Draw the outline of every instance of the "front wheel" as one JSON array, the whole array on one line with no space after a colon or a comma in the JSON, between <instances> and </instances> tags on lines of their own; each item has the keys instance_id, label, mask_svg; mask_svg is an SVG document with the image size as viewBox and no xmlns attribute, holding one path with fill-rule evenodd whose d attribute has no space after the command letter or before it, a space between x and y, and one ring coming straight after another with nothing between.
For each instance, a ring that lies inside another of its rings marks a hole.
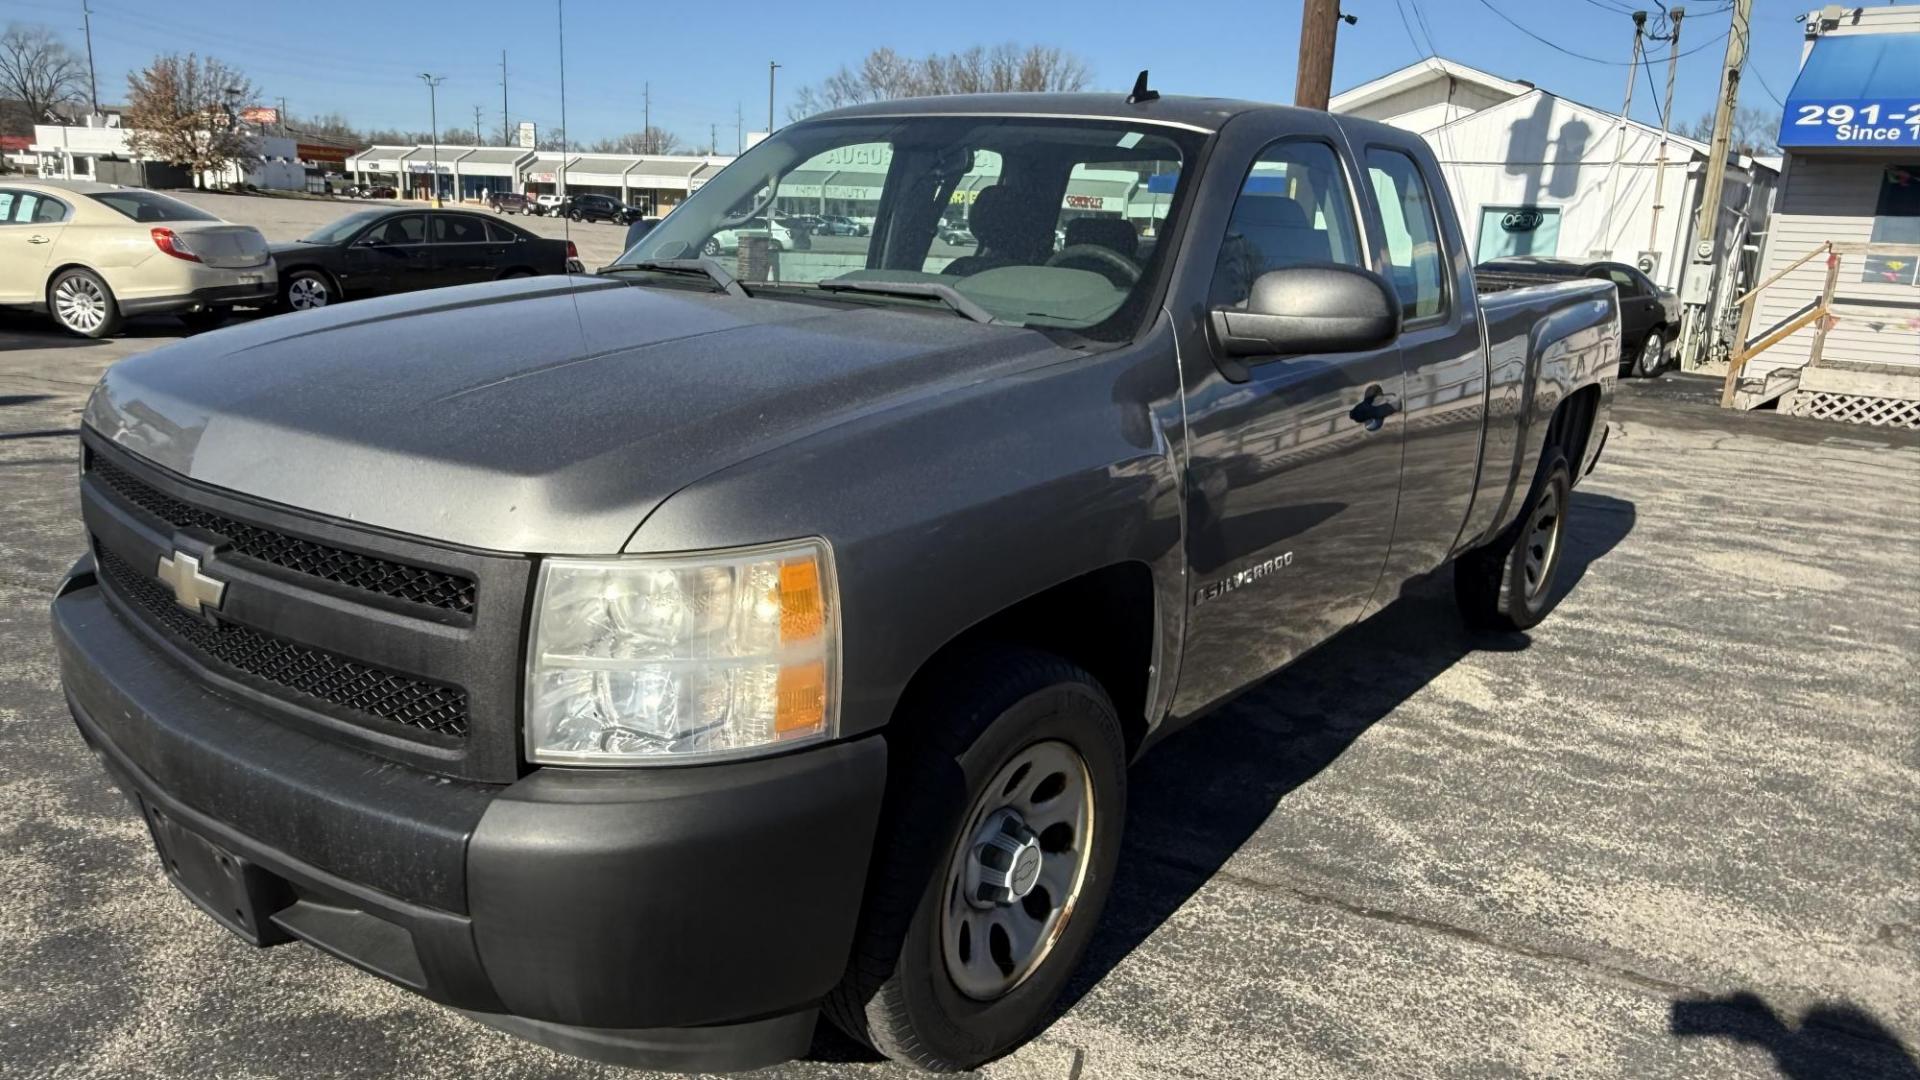
<instances>
[{"instance_id":1,"label":"front wheel","mask_svg":"<svg viewBox=\"0 0 1920 1080\"><path fill-rule=\"evenodd\" d=\"M1524 630L1538 624L1554 604L1554 584L1562 558L1565 521L1571 498L1571 471L1563 451L1549 448L1539 476L1517 522L1493 542L1459 556L1453 569L1456 601L1464 619L1476 629L1509 632Z\"/></svg>"},{"instance_id":2,"label":"front wheel","mask_svg":"<svg viewBox=\"0 0 1920 1080\"><path fill-rule=\"evenodd\" d=\"M1125 804L1125 745L1119 721L1107 694L1087 672L1055 656L1007 648L984 652L932 679L898 723L911 726L893 744L890 788L851 965L824 1010L846 1032L899 1061L943 1071L971 1068L1001 1056L1033 1036L1045 1022L1095 930L1117 862Z\"/></svg>"},{"instance_id":3,"label":"front wheel","mask_svg":"<svg viewBox=\"0 0 1920 1080\"><path fill-rule=\"evenodd\" d=\"M49 310L58 324L71 333L88 338L101 338L113 335L121 327L122 319L117 302L110 288L103 279L91 271L83 269L68 269L54 278L48 288Z\"/></svg>"},{"instance_id":4,"label":"front wheel","mask_svg":"<svg viewBox=\"0 0 1920 1080\"><path fill-rule=\"evenodd\" d=\"M721 254L722 248L718 240L714 238L709 238L702 247L703 254L710 256L717 256Z\"/></svg>"},{"instance_id":5,"label":"front wheel","mask_svg":"<svg viewBox=\"0 0 1920 1080\"><path fill-rule=\"evenodd\" d=\"M311 310L326 307L337 299L331 281L321 272L310 270L301 270L287 276L282 283L282 307L292 311Z\"/></svg>"},{"instance_id":6,"label":"front wheel","mask_svg":"<svg viewBox=\"0 0 1920 1080\"><path fill-rule=\"evenodd\" d=\"M1634 366L1634 375L1645 378L1657 377L1664 365L1666 356L1666 343L1662 333L1658 330L1649 332Z\"/></svg>"}]
</instances>

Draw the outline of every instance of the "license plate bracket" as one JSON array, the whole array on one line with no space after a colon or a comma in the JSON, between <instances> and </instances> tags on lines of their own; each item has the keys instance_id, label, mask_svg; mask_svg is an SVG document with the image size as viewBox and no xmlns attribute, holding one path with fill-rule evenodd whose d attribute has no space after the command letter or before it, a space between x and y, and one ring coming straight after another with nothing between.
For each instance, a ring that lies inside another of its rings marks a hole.
<instances>
[{"instance_id":1,"label":"license plate bracket","mask_svg":"<svg viewBox=\"0 0 1920 1080\"><path fill-rule=\"evenodd\" d=\"M290 935L272 921L272 915L294 900L283 880L202 836L142 798L141 807L169 880L185 895L227 929L256 946L268 946L291 940Z\"/></svg>"}]
</instances>

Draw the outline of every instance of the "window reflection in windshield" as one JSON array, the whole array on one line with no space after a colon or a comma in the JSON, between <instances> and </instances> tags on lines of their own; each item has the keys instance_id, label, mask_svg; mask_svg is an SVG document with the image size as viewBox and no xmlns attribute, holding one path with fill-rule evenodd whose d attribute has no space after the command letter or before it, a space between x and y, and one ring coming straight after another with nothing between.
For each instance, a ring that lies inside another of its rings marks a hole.
<instances>
[{"instance_id":1,"label":"window reflection in windshield","mask_svg":"<svg viewBox=\"0 0 1920 1080\"><path fill-rule=\"evenodd\" d=\"M744 280L806 285L837 279L874 282L934 282L951 286L1004 322L1087 330L1117 317L1156 273L1158 249L1179 194L1182 162L1192 157L1201 136L1179 129L1122 121L971 117L862 118L795 125L758 145L690 198L619 261L709 256Z\"/></svg>"}]
</instances>

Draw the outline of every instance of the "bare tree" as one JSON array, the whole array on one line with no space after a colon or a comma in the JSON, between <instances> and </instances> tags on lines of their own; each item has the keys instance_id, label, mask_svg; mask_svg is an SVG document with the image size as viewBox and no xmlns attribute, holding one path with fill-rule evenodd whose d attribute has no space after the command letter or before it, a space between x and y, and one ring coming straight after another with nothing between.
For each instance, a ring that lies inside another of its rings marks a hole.
<instances>
[{"instance_id":1,"label":"bare tree","mask_svg":"<svg viewBox=\"0 0 1920 1080\"><path fill-rule=\"evenodd\" d=\"M0 37L0 98L19 100L30 117L29 124L48 122L50 110L56 106L83 100L86 83L85 65L45 26L12 23Z\"/></svg>"},{"instance_id":2,"label":"bare tree","mask_svg":"<svg viewBox=\"0 0 1920 1080\"><path fill-rule=\"evenodd\" d=\"M536 149L543 152L560 152L577 148L570 145L565 132L563 128L556 126L537 139Z\"/></svg>"},{"instance_id":3,"label":"bare tree","mask_svg":"<svg viewBox=\"0 0 1920 1080\"><path fill-rule=\"evenodd\" d=\"M1766 155L1776 154L1780 151L1776 141L1781 122L1781 114L1776 111L1758 107L1739 107L1734 111L1730 136L1730 145L1738 153ZM1714 125L1714 113L1707 112L1691 125L1678 125L1675 129L1678 134L1704 142L1711 142Z\"/></svg>"},{"instance_id":4,"label":"bare tree","mask_svg":"<svg viewBox=\"0 0 1920 1080\"><path fill-rule=\"evenodd\" d=\"M444 130L439 133L439 141L441 145L458 146L476 146L480 144L473 130L461 128L452 128Z\"/></svg>"},{"instance_id":5,"label":"bare tree","mask_svg":"<svg viewBox=\"0 0 1920 1080\"><path fill-rule=\"evenodd\" d=\"M1081 58L1056 46L1002 44L990 47L976 46L954 52L909 59L884 46L866 54L856 70L844 66L820 83L800 89L788 114L795 119L842 106L907 97L1000 92L1071 92L1087 88L1091 71Z\"/></svg>"},{"instance_id":6,"label":"bare tree","mask_svg":"<svg viewBox=\"0 0 1920 1080\"><path fill-rule=\"evenodd\" d=\"M597 140L591 147L592 152L630 154L674 154L683 144L679 136L655 126L639 132L630 132L613 138Z\"/></svg>"},{"instance_id":7,"label":"bare tree","mask_svg":"<svg viewBox=\"0 0 1920 1080\"><path fill-rule=\"evenodd\" d=\"M145 70L128 75L129 105L121 123L130 130L129 144L136 153L189 168L199 185L204 173L218 171L257 152L254 138L240 127L234 110L257 96L257 90L248 78L221 61L189 53L158 56Z\"/></svg>"}]
</instances>

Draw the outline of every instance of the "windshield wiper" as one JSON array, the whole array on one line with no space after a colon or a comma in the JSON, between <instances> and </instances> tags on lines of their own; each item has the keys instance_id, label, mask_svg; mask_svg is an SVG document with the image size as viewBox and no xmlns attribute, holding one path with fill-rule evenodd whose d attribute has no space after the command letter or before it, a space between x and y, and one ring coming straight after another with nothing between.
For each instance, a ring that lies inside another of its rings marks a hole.
<instances>
[{"instance_id":1,"label":"windshield wiper","mask_svg":"<svg viewBox=\"0 0 1920 1080\"><path fill-rule=\"evenodd\" d=\"M950 285L934 282L902 282L830 279L816 283L819 290L831 292L846 291L941 301L958 313L974 321L985 324L1001 323L992 313Z\"/></svg>"},{"instance_id":2,"label":"windshield wiper","mask_svg":"<svg viewBox=\"0 0 1920 1080\"><path fill-rule=\"evenodd\" d=\"M604 270L640 270L676 274L697 274L707 277L718 287L729 295L738 298L751 298L745 287L718 263L706 258L653 259L610 265Z\"/></svg>"}]
</instances>

